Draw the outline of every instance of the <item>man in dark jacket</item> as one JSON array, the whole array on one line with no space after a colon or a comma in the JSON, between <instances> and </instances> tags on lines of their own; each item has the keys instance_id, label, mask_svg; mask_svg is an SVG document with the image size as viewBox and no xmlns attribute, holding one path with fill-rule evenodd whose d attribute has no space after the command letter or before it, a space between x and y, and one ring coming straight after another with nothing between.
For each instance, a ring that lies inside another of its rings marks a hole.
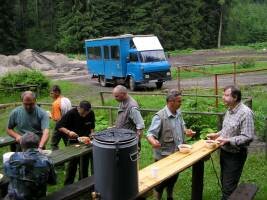
<instances>
[{"instance_id":1,"label":"man in dark jacket","mask_svg":"<svg viewBox=\"0 0 267 200\"><path fill-rule=\"evenodd\" d=\"M56 125L56 129L67 136L69 140L69 144L73 144L78 143L78 137L89 137L90 134L94 131L95 125L95 117L94 113L91 109L91 104L87 101L81 101L78 107L72 109L66 113ZM74 159L70 161L67 168L66 177L64 184L66 185L71 184L74 182L75 176L77 170L77 166L78 166L80 162L80 158L74 158ZM82 178L80 173L79 179L86 177L88 177L88 171L89 161L90 159L92 163L92 154L87 154L82 157L83 161L83 166L79 166L82 168L83 176Z\"/></svg>"},{"instance_id":2,"label":"man in dark jacket","mask_svg":"<svg viewBox=\"0 0 267 200\"><path fill-rule=\"evenodd\" d=\"M46 196L47 184L56 184L56 177L54 168L51 160L49 160L47 156L44 155L38 151L39 138L36 134L32 133L25 133L20 139L20 144L23 152L17 152L12 155L9 160L4 163L5 174L10 180L8 190L8 194L5 199L20 200L37 200L41 199Z\"/></svg>"}]
</instances>

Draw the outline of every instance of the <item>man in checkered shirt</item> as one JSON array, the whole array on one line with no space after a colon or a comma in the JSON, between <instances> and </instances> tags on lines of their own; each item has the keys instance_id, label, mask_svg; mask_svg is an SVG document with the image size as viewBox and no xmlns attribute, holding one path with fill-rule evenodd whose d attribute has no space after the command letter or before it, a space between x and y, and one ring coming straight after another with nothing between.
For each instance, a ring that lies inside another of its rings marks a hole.
<instances>
[{"instance_id":1,"label":"man in checkered shirt","mask_svg":"<svg viewBox=\"0 0 267 200\"><path fill-rule=\"evenodd\" d=\"M221 174L222 192L222 200L228 199L231 194L236 188L242 173L243 167L247 157L247 148L250 143L253 139L254 135L254 126L253 113L250 108L249 108L241 102L241 91L234 86L228 86L224 88L223 100L228 109L225 115L222 128L219 132L215 133L208 134L208 138L219 141L221 146L220 157Z\"/></svg>"}]
</instances>

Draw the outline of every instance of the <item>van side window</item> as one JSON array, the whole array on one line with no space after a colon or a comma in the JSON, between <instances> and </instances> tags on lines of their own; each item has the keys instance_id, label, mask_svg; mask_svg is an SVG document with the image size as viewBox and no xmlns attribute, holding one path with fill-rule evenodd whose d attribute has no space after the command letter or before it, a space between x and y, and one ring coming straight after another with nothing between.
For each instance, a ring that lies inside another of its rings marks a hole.
<instances>
[{"instance_id":1,"label":"van side window","mask_svg":"<svg viewBox=\"0 0 267 200\"><path fill-rule=\"evenodd\" d=\"M108 46L104 46L104 59L106 60L110 59L109 54L109 47Z\"/></svg>"},{"instance_id":2,"label":"van side window","mask_svg":"<svg viewBox=\"0 0 267 200\"><path fill-rule=\"evenodd\" d=\"M138 58L136 53L130 53L129 58L130 58L130 62L138 62Z\"/></svg>"},{"instance_id":3,"label":"van side window","mask_svg":"<svg viewBox=\"0 0 267 200\"><path fill-rule=\"evenodd\" d=\"M119 60L120 58L119 46L111 46L111 59Z\"/></svg>"},{"instance_id":4,"label":"van side window","mask_svg":"<svg viewBox=\"0 0 267 200\"><path fill-rule=\"evenodd\" d=\"M93 60L101 59L101 48L99 47L89 47L87 48L88 54L88 59L95 59Z\"/></svg>"}]
</instances>

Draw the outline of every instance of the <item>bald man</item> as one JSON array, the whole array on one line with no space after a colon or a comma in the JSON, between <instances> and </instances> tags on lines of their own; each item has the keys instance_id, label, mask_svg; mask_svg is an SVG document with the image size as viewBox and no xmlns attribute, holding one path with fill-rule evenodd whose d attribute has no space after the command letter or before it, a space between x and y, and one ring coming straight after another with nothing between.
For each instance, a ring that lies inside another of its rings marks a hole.
<instances>
[{"instance_id":1,"label":"bald man","mask_svg":"<svg viewBox=\"0 0 267 200\"><path fill-rule=\"evenodd\" d=\"M127 88L121 85L117 85L113 90L113 95L116 100L120 103L118 112L118 116L116 122L116 128L122 128L129 129L134 131L138 134L139 138L139 142L138 146L140 151L141 146L140 141L142 135L142 131L145 127L143 118L142 117L139 110L139 106L137 102L130 96L128 95Z\"/></svg>"},{"instance_id":2,"label":"bald man","mask_svg":"<svg viewBox=\"0 0 267 200\"><path fill-rule=\"evenodd\" d=\"M7 127L7 133L16 140L17 144L16 147L16 151L20 151L21 149L19 144L21 139L21 136L25 134L26 133L30 132L34 133L40 137L40 139L38 147L40 149L44 149L45 145L48 140L49 136L49 118L47 113L43 109L36 105L36 97L34 93L30 91L26 91L22 93L21 98L22 102L22 106L17 107L13 110L12 111L10 115Z\"/></svg>"}]
</instances>

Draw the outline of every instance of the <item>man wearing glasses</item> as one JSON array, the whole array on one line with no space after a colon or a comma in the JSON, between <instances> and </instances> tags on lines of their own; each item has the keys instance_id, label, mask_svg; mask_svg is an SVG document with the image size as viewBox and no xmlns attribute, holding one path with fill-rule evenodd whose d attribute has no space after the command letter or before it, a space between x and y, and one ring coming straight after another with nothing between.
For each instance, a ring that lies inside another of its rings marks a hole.
<instances>
[{"instance_id":1,"label":"man wearing glasses","mask_svg":"<svg viewBox=\"0 0 267 200\"><path fill-rule=\"evenodd\" d=\"M90 102L86 101L81 101L78 107L72 109L66 113L56 125L55 129L66 135L69 141L68 144L73 144L78 143L78 137L88 137L88 141L89 139L89 135L94 132L95 124L95 115L93 111L91 110L91 106ZM64 184L67 185L71 184L74 182L75 176L77 169L78 164L80 163L80 159L79 158L75 158L69 162L67 167L66 176ZM83 161L83 166L80 166L82 169L84 177L80 177L79 175L79 181L81 178L88 177L88 171L89 161L90 159L92 164L92 154L87 154L82 157Z\"/></svg>"}]
</instances>

